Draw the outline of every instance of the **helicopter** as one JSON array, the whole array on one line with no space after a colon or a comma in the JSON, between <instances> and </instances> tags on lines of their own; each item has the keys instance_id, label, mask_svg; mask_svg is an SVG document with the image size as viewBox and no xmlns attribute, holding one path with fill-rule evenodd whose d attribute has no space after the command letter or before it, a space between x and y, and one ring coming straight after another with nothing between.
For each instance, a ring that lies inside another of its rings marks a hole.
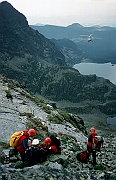
<instances>
[{"instance_id":1,"label":"helicopter","mask_svg":"<svg viewBox=\"0 0 116 180\"><path fill-rule=\"evenodd\" d=\"M88 38L88 42L92 41L93 43L92 37L92 33Z\"/></svg>"}]
</instances>

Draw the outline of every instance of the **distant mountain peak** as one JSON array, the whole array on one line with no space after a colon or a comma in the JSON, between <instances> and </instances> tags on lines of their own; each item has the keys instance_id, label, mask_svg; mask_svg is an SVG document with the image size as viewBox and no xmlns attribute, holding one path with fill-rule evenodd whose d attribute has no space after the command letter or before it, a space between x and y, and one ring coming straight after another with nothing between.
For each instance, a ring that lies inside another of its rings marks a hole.
<instances>
[{"instance_id":1,"label":"distant mountain peak","mask_svg":"<svg viewBox=\"0 0 116 180\"><path fill-rule=\"evenodd\" d=\"M28 23L25 16L14 8L9 2L5 1L4 1L0 3L0 21L6 24L8 23L9 25L9 23L14 26L18 24L20 24L22 26L27 26L28 24Z\"/></svg>"},{"instance_id":2,"label":"distant mountain peak","mask_svg":"<svg viewBox=\"0 0 116 180\"><path fill-rule=\"evenodd\" d=\"M66 27L75 28L83 28L83 26L78 23L74 23L68 26Z\"/></svg>"},{"instance_id":3,"label":"distant mountain peak","mask_svg":"<svg viewBox=\"0 0 116 180\"><path fill-rule=\"evenodd\" d=\"M14 8L11 4L6 1L0 3L0 53L5 53L3 52L11 53L14 55L15 53L22 54L27 54L32 56L38 61L45 62L51 64L55 64L64 66L65 64L66 66L65 59L65 58L62 53L58 51L54 44L48 39L43 36L43 35L29 27L28 22L25 16Z\"/></svg>"},{"instance_id":4,"label":"distant mountain peak","mask_svg":"<svg viewBox=\"0 0 116 180\"><path fill-rule=\"evenodd\" d=\"M5 1L1 1L3 2L0 2L0 4L3 4L1 5L6 4L12 6L9 2Z\"/></svg>"},{"instance_id":5,"label":"distant mountain peak","mask_svg":"<svg viewBox=\"0 0 116 180\"><path fill-rule=\"evenodd\" d=\"M34 25L36 26L45 26L45 24L38 23L36 24Z\"/></svg>"}]
</instances>

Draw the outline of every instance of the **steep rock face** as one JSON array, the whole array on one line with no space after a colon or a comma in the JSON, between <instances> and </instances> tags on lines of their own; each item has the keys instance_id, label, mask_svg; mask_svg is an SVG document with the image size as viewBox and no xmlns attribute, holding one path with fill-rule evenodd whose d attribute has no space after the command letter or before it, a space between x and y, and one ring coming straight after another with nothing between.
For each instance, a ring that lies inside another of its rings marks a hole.
<instances>
[{"instance_id":1,"label":"steep rock face","mask_svg":"<svg viewBox=\"0 0 116 180\"><path fill-rule=\"evenodd\" d=\"M62 39L58 39L60 40L52 39L50 40L55 44L58 49L59 50L60 50L65 57L65 59L66 63L70 66L72 66L72 64L80 63L81 62L84 55L84 52L79 48L77 44L70 40L66 38Z\"/></svg>"},{"instance_id":2,"label":"steep rock face","mask_svg":"<svg viewBox=\"0 0 116 180\"><path fill-rule=\"evenodd\" d=\"M29 26L28 25L28 23L25 16L16 10L11 4L6 1L4 1L0 3L0 22L2 27L2 25L4 26L5 24L8 31L9 25L10 25L14 27L14 28L18 27L16 28L20 28L20 26L25 27ZM4 30L4 29L1 28L1 30L5 31Z\"/></svg>"},{"instance_id":3,"label":"steep rock face","mask_svg":"<svg viewBox=\"0 0 116 180\"><path fill-rule=\"evenodd\" d=\"M24 15L22 14L12 7L12 5L7 2L3 2L1 3L0 4L0 42L1 46L0 47L0 51L3 53L11 53L13 57L15 53L21 56L21 54L30 54L39 61L43 61L49 63L61 65L66 65L64 57L55 47L53 43L46 38L37 31L35 31L29 27L28 23Z\"/></svg>"},{"instance_id":4,"label":"steep rock face","mask_svg":"<svg viewBox=\"0 0 116 180\"><path fill-rule=\"evenodd\" d=\"M4 142L9 143L9 139L13 132L28 128L32 126L36 129L38 133L43 134L43 137L40 137L43 141L48 132L50 133L63 134L73 136L79 141L82 140L82 145L84 145L84 141L86 141L86 137L80 132L79 131L78 126L84 133L86 132L86 128L84 127L84 123L82 119L77 117L74 117L70 115L66 114L67 120L69 119L69 124L68 121L66 123L66 118L61 115L60 110L59 112L51 106L41 100L37 98L37 99L32 96L21 88L17 82L13 82L12 80L7 78L6 76L1 76L0 74L0 125L1 123L0 130L0 142ZM42 128L41 123L43 123L46 128L46 132L42 133L40 128ZM59 123L57 117L61 119L61 123L59 120ZM52 119L51 121L50 123L50 119ZM70 122L72 122L72 126L71 124Z\"/></svg>"}]
</instances>

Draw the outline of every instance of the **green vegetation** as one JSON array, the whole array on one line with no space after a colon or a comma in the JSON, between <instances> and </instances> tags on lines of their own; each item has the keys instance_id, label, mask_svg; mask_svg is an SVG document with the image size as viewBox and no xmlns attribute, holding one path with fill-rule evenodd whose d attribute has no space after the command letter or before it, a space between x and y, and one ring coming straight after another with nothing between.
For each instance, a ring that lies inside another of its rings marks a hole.
<instances>
[{"instance_id":1,"label":"green vegetation","mask_svg":"<svg viewBox=\"0 0 116 180\"><path fill-rule=\"evenodd\" d=\"M61 142L62 146L63 144L67 145L66 144L68 145L68 141L69 141L72 143L70 144L72 148L72 151L76 152L80 150L80 148L77 144L76 138L72 136L68 135L65 135L61 133L59 133L59 135Z\"/></svg>"},{"instance_id":2,"label":"green vegetation","mask_svg":"<svg viewBox=\"0 0 116 180\"><path fill-rule=\"evenodd\" d=\"M76 129L75 128L75 132L79 132L80 130L84 132L82 133L86 133L86 129L84 125L84 121L79 116L73 115L59 109L57 109L58 114L54 114L48 115L48 120L53 123L58 124L62 124L64 122L68 122L73 125Z\"/></svg>"},{"instance_id":3,"label":"green vegetation","mask_svg":"<svg viewBox=\"0 0 116 180\"><path fill-rule=\"evenodd\" d=\"M34 102L39 106L41 106L44 111L49 114L51 113L50 107L48 107L44 101L45 100L40 99L39 97L33 96L28 93L24 91L22 92L21 93L21 94L26 96L28 98Z\"/></svg>"},{"instance_id":4,"label":"green vegetation","mask_svg":"<svg viewBox=\"0 0 116 180\"><path fill-rule=\"evenodd\" d=\"M70 121L70 115L66 112L59 109L58 108L58 113L61 115L64 120L69 121Z\"/></svg>"},{"instance_id":5,"label":"green vegetation","mask_svg":"<svg viewBox=\"0 0 116 180\"><path fill-rule=\"evenodd\" d=\"M116 114L116 101L111 101L113 102L109 102L102 105L99 105L100 111L105 114L112 115L112 114Z\"/></svg>"},{"instance_id":6,"label":"green vegetation","mask_svg":"<svg viewBox=\"0 0 116 180\"><path fill-rule=\"evenodd\" d=\"M62 116L58 114L53 114L55 115L48 115L48 119L49 121L57 124L61 124L63 121L63 120Z\"/></svg>"},{"instance_id":7,"label":"green vegetation","mask_svg":"<svg viewBox=\"0 0 116 180\"><path fill-rule=\"evenodd\" d=\"M30 128L34 128L36 131L36 138L37 138L43 141L43 138L48 135L48 127L43 124L42 124L40 120L36 118L32 118L32 117L28 119L27 125L28 129Z\"/></svg>"},{"instance_id":8,"label":"green vegetation","mask_svg":"<svg viewBox=\"0 0 116 180\"><path fill-rule=\"evenodd\" d=\"M60 124L64 121L71 122L71 120L72 116L66 112L59 109L57 109L58 114L56 114L48 115L48 120L51 122L58 124ZM73 117L73 125L74 123L75 117L74 119Z\"/></svg>"},{"instance_id":9,"label":"green vegetation","mask_svg":"<svg viewBox=\"0 0 116 180\"><path fill-rule=\"evenodd\" d=\"M65 111L58 109L59 114L62 116L62 119L72 124L75 128L79 128L80 130L80 125L84 126L84 121L78 116L71 114L70 114ZM76 131L78 131L77 129ZM82 129L81 128L81 130L82 130Z\"/></svg>"},{"instance_id":10,"label":"green vegetation","mask_svg":"<svg viewBox=\"0 0 116 180\"><path fill-rule=\"evenodd\" d=\"M12 99L13 98L10 91L8 90L4 91L6 92L6 96L8 99Z\"/></svg>"},{"instance_id":11,"label":"green vegetation","mask_svg":"<svg viewBox=\"0 0 116 180\"><path fill-rule=\"evenodd\" d=\"M94 170L98 170L103 171L104 169L103 165L95 165L94 168Z\"/></svg>"},{"instance_id":12,"label":"green vegetation","mask_svg":"<svg viewBox=\"0 0 116 180\"><path fill-rule=\"evenodd\" d=\"M0 146L4 149L10 148L9 147L9 143L1 142L0 141Z\"/></svg>"}]
</instances>

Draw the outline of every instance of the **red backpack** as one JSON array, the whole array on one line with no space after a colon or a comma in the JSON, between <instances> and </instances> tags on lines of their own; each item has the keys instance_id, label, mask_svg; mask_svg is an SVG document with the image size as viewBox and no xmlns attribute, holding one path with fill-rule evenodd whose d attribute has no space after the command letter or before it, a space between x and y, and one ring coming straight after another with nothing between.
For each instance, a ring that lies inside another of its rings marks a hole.
<instances>
[{"instance_id":1,"label":"red backpack","mask_svg":"<svg viewBox=\"0 0 116 180\"><path fill-rule=\"evenodd\" d=\"M76 155L77 160L83 163L87 163L87 162L89 155L87 152L88 151L84 151L79 153Z\"/></svg>"}]
</instances>

